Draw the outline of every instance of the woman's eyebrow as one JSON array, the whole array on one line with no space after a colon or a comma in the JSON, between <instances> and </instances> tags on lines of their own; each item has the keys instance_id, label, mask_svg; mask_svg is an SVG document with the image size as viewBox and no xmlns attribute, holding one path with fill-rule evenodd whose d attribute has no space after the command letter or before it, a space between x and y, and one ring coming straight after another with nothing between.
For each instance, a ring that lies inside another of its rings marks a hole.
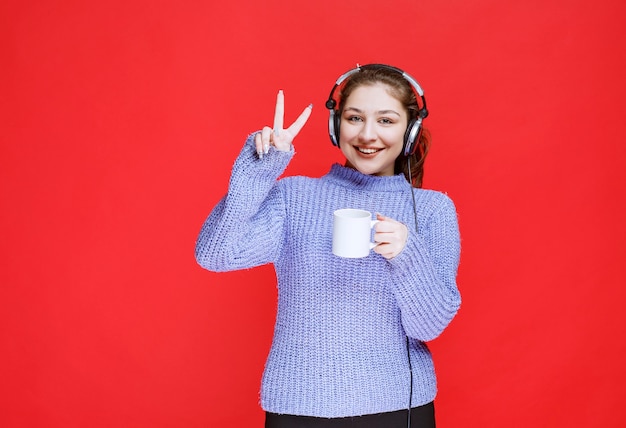
<instances>
[{"instance_id":1,"label":"woman's eyebrow","mask_svg":"<svg viewBox=\"0 0 626 428\"><path fill-rule=\"evenodd\" d=\"M398 116L402 116L399 113L393 110L381 110L376 112L376 114L380 114L384 115L389 114L394 114ZM363 114L363 111L355 107L347 107L343 110L346 111L354 111L360 114Z\"/></svg>"}]
</instances>

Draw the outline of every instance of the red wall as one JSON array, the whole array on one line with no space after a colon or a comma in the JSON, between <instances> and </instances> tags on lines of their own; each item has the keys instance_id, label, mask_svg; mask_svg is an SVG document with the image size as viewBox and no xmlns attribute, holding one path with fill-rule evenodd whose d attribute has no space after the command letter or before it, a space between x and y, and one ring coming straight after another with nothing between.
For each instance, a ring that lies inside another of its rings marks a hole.
<instances>
[{"instance_id":1,"label":"red wall","mask_svg":"<svg viewBox=\"0 0 626 428\"><path fill-rule=\"evenodd\" d=\"M458 318L432 346L441 384L436 408L440 427L615 427L623 425L625 371L625 189L626 4L621 0L545 0L506 2L492 0L316 2L254 1L235 2L110 0L105 2L3 0L0 6L0 427L178 427L261 426L263 415L257 404L260 378L272 331L276 297L271 267L218 275L199 269L192 256L196 235L205 217L226 189L230 167L247 133L271 122L276 90L285 89L288 122L313 101L313 116L297 140L297 154L287 174L322 175L340 155L327 139L325 100L336 77L357 63L388 62L411 72L425 88L431 113L427 123L435 137L424 184L447 193L457 202L463 241L459 283L464 301Z\"/></svg>"}]
</instances>

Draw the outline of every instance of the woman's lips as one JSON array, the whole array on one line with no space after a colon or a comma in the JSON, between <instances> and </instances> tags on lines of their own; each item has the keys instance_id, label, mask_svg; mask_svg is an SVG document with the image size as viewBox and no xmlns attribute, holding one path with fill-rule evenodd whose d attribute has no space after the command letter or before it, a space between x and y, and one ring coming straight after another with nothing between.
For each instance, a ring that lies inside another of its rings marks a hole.
<instances>
[{"instance_id":1,"label":"woman's lips","mask_svg":"<svg viewBox=\"0 0 626 428\"><path fill-rule=\"evenodd\" d=\"M361 147L355 146L355 149L359 152L363 154L374 154L384 149L376 148L371 148Z\"/></svg>"}]
</instances>

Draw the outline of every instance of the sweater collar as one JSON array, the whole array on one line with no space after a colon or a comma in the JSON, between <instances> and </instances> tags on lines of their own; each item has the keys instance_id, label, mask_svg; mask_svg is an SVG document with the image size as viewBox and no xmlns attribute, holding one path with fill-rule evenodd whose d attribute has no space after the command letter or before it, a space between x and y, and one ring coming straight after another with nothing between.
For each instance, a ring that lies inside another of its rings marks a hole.
<instances>
[{"instance_id":1,"label":"sweater collar","mask_svg":"<svg viewBox=\"0 0 626 428\"><path fill-rule=\"evenodd\" d=\"M324 178L335 184L345 187L349 187L356 190L395 192L408 190L410 186L403 174L399 174L392 176L376 176L363 174L355 169L343 166L336 163L331 166L330 172Z\"/></svg>"}]
</instances>

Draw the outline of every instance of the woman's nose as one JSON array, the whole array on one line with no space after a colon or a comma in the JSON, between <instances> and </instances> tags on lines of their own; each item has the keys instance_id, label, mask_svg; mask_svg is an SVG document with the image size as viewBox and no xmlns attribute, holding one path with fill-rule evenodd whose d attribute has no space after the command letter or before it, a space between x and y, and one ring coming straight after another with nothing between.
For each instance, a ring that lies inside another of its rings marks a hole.
<instances>
[{"instance_id":1,"label":"woman's nose","mask_svg":"<svg viewBox=\"0 0 626 428\"><path fill-rule=\"evenodd\" d=\"M375 128L374 124L369 121L365 121L360 131L359 136L362 141L372 141L376 139L376 135Z\"/></svg>"}]
</instances>

